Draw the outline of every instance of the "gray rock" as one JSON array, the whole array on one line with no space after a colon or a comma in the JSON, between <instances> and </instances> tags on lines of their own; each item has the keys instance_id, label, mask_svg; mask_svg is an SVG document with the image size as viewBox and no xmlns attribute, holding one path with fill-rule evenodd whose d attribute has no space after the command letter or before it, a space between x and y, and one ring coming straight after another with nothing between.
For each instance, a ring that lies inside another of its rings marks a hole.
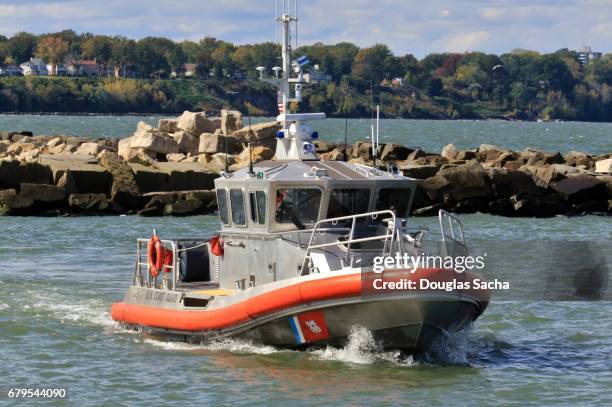
<instances>
[{"instance_id":1,"label":"gray rock","mask_svg":"<svg viewBox=\"0 0 612 407\"><path fill-rule=\"evenodd\" d=\"M199 143L198 152L204 154L226 153L226 143L227 145L227 153L232 154L238 154L243 150L243 146L237 138L232 136L228 137L222 135L218 135L210 133L204 133L200 136Z\"/></svg>"},{"instance_id":2,"label":"gray rock","mask_svg":"<svg viewBox=\"0 0 612 407\"><path fill-rule=\"evenodd\" d=\"M560 181L551 184L551 188L563 197L568 202L571 204L575 204L593 201L607 200L608 196L607 187L606 183L600 179L586 174L572 174Z\"/></svg>"},{"instance_id":3,"label":"gray rock","mask_svg":"<svg viewBox=\"0 0 612 407\"><path fill-rule=\"evenodd\" d=\"M166 133L138 132L136 132L130 142L130 149L138 148L162 154L179 153L179 148L178 143ZM121 145L119 149L122 149Z\"/></svg>"},{"instance_id":4,"label":"gray rock","mask_svg":"<svg viewBox=\"0 0 612 407\"><path fill-rule=\"evenodd\" d=\"M38 202L55 202L64 201L66 193L65 188L54 185L38 184L22 183L20 186L19 197Z\"/></svg>"},{"instance_id":5,"label":"gray rock","mask_svg":"<svg viewBox=\"0 0 612 407\"><path fill-rule=\"evenodd\" d=\"M595 163L595 171L598 173L612 173L612 158L601 160Z\"/></svg>"},{"instance_id":6,"label":"gray rock","mask_svg":"<svg viewBox=\"0 0 612 407\"><path fill-rule=\"evenodd\" d=\"M184 130L186 132L194 136L198 136L202 133L207 132L214 132L217 127L214 122L206 118L205 112L193 112L185 111L178 119L177 125L178 129Z\"/></svg>"},{"instance_id":7,"label":"gray rock","mask_svg":"<svg viewBox=\"0 0 612 407\"><path fill-rule=\"evenodd\" d=\"M41 155L40 163L50 169L53 177L53 183L57 184L60 179L67 170L70 170L71 176L74 182L74 186L78 193L105 193L109 190L111 179L111 174L103 167L97 164L95 157L86 156L95 163L92 163L76 156L48 155Z\"/></svg>"},{"instance_id":8,"label":"gray rock","mask_svg":"<svg viewBox=\"0 0 612 407\"><path fill-rule=\"evenodd\" d=\"M441 166L437 165L417 165L413 166L403 165L400 168L405 176L418 179L424 179L429 178L435 176Z\"/></svg>"},{"instance_id":9,"label":"gray rock","mask_svg":"<svg viewBox=\"0 0 612 407\"><path fill-rule=\"evenodd\" d=\"M110 200L116 203L126 210L138 209L140 206L141 195L132 170L128 164L120 159L115 153L105 151L100 155L99 160L100 165L110 173L112 178L110 193Z\"/></svg>"},{"instance_id":10,"label":"gray rock","mask_svg":"<svg viewBox=\"0 0 612 407\"><path fill-rule=\"evenodd\" d=\"M18 196L15 189L8 189L4 190L0 190L0 214L18 212L21 210L24 210L30 207L35 202L31 199L27 198Z\"/></svg>"},{"instance_id":11,"label":"gray rock","mask_svg":"<svg viewBox=\"0 0 612 407\"><path fill-rule=\"evenodd\" d=\"M277 131L279 131L281 127L278 122L267 122L265 123L253 124L251 127L251 133L250 138L254 145L259 145L267 147L274 148L276 144L276 137ZM242 144L246 144L249 140L249 127L245 127L234 132L233 136L237 138Z\"/></svg>"},{"instance_id":12,"label":"gray rock","mask_svg":"<svg viewBox=\"0 0 612 407\"><path fill-rule=\"evenodd\" d=\"M384 161L404 161L413 150L399 144L389 143L390 144L385 144L380 153L380 159Z\"/></svg>"},{"instance_id":13,"label":"gray rock","mask_svg":"<svg viewBox=\"0 0 612 407\"><path fill-rule=\"evenodd\" d=\"M84 194L70 194L68 198L68 204L71 210L75 211L84 212L101 212L106 211L109 207L108 199L105 194L99 193L86 193Z\"/></svg>"},{"instance_id":14,"label":"gray rock","mask_svg":"<svg viewBox=\"0 0 612 407\"><path fill-rule=\"evenodd\" d=\"M183 131L178 131L171 136L177 142L178 146L178 153L190 154L194 155L198 154L198 150L200 143L200 137L192 135Z\"/></svg>"},{"instance_id":15,"label":"gray rock","mask_svg":"<svg viewBox=\"0 0 612 407\"><path fill-rule=\"evenodd\" d=\"M160 132L173 133L175 133L178 129L178 119L173 119L163 118L165 119L160 119L158 123L158 128Z\"/></svg>"}]
</instances>

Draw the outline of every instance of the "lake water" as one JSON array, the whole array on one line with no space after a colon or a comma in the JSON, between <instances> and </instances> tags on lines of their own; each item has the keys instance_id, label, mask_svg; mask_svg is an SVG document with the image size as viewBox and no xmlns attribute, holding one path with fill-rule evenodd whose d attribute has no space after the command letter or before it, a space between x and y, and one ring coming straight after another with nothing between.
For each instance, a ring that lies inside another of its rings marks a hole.
<instances>
[{"instance_id":1,"label":"lake water","mask_svg":"<svg viewBox=\"0 0 612 407\"><path fill-rule=\"evenodd\" d=\"M205 235L218 227L216 216L180 218L123 217L41 218L0 217L0 373L1 387L68 386L70 398L65 405L515 405L609 405L612 395L612 301L494 301L470 331L441 346L443 358L437 361L415 360L378 350L366 331L356 330L348 346L300 352L276 349L254 343L230 341L201 345L158 342L123 330L110 319L109 306L122 298L131 281L136 237L149 236L154 227L163 236ZM485 142L520 148L530 145L548 150L610 152L610 124L563 123L445 122L392 121L383 126L400 141L438 151L447 142L470 146ZM462 216L468 241L502 239L509 248L513 241L527 242L542 239L612 241L612 222L609 217L557 217L549 219L514 219L477 214ZM97 135L120 136L109 132L119 121L127 132L139 118L36 117L10 116L25 121L23 127L45 134L56 132L82 134L88 124L69 127L64 123L100 120ZM437 218L420 218L412 220L416 225L437 229ZM0 129L15 129L21 126L0 115ZM529 259L535 269L545 266L544 256ZM40 121L59 122L45 130Z\"/></svg>"},{"instance_id":2,"label":"lake water","mask_svg":"<svg viewBox=\"0 0 612 407\"><path fill-rule=\"evenodd\" d=\"M553 152L558 151L565 153L572 150L583 151L595 154L602 154L612 152L612 123L556 122L546 123L528 122L482 121L416 120L390 119L380 121L379 136L379 143L397 142L414 147L420 147L427 151L438 152L448 143L453 143L460 148L470 148L477 147L481 144L494 144L517 150L521 150L527 146ZM135 131L136 125L141 120L156 126L160 116L75 116L25 115L0 115L0 131L14 131L29 130L36 134L65 134L82 136L120 138L131 135ZM343 119L328 119L312 125L319 131L320 139L333 142L343 142L345 124ZM348 129L348 140L352 142L370 138L372 122L368 119L350 119ZM270 120L272 118L253 118L254 123Z\"/></svg>"}]
</instances>

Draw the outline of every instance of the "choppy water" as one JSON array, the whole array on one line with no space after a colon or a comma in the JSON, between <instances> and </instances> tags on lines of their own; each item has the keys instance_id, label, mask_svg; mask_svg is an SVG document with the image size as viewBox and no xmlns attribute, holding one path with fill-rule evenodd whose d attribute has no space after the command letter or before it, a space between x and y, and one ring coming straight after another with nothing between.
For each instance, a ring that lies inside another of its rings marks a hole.
<instances>
[{"instance_id":1,"label":"choppy water","mask_svg":"<svg viewBox=\"0 0 612 407\"><path fill-rule=\"evenodd\" d=\"M185 218L95 217L71 218L0 218L0 361L0 374L4 387L42 385L69 386L71 405L289 405L413 405L607 405L612 398L612 302L493 302L469 333L439 346L443 358L432 362L411 359L377 349L368 332L357 328L344 349L329 348L305 352L282 350L251 343L228 341L204 345L158 342L122 330L110 319L109 306L121 298L131 279L135 238L149 235L154 226L163 236L200 235L217 228L215 216ZM554 236L559 239L589 238L609 241L612 236L612 223L600 217L537 219L512 219L481 215L465 215L467 238L504 236L509 240ZM420 226L437 227L435 218L415 219Z\"/></svg>"},{"instance_id":2,"label":"choppy water","mask_svg":"<svg viewBox=\"0 0 612 407\"><path fill-rule=\"evenodd\" d=\"M494 144L518 150L528 147L538 148L547 151L559 151L563 153L573 150L589 152L593 154L602 154L612 152L612 123L557 122L547 123L524 122L486 121L410 120L396 119L398 120L380 120L380 143L397 142L414 147L419 147L432 152L439 152L444 145L453 143L460 148L472 148L484 144ZM0 131L13 131L30 130L37 134L64 134L95 137L121 138L132 134L138 122L142 120L156 126L160 116L57 116L39 115L0 115ZM343 119L328 119L313 124L319 131L322 140L337 142L343 142L345 124ZM349 142L370 138L372 122L368 119L353 119L349 121L348 138ZM254 118L252 122L271 120L264 118Z\"/></svg>"},{"instance_id":3,"label":"choppy water","mask_svg":"<svg viewBox=\"0 0 612 407\"><path fill-rule=\"evenodd\" d=\"M199 345L157 342L120 329L110 318L109 306L122 297L131 280L136 238L149 235L154 227L165 237L204 235L218 227L215 216L185 218L95 217L73 218L34 218L0 217L0 388L15 386L69 386L71 405L403 405L607 405L612 398L612 302L493 301L469 333L437 346L441 357L435 360L415 360L379 350L367 331L356 329L346 348L296 352L236 341ZM529 146L551 151L581 150L596 153L612 152L612 124L386 120L381 123L381 141L395 141L437 152L450 141L463 148L489 143L520 149ZM502 241L542 239L612 241L612 222L609 217L588 217L540 219L511 219L478 214L462 216L468 240L477 238ZM78 135L121 137L131 133L140 119L155 123L155 117L4 116L0 116L0 130L31 130L39 134L61 133ZM321 139L332 141L342 140L344 121L331 119L320 126ZM370 120L351 120L351 141L369 135ZM412 221L436 231L437 219L420 218ZM540 269L546 256L529 258Z\"/></svg>"}]
</instances>

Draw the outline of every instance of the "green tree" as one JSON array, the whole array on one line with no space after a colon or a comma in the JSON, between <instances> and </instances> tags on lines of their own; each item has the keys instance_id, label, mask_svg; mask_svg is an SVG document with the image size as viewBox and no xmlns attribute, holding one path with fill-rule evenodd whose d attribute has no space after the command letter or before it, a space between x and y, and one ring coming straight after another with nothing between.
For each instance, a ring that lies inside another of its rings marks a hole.
<instances>
[{"instance_id":1,"label":"green tree","mask_svg":"<svg viewBox=\"0 0 612 407\"><path fill-rule=\"evenodd\" d=\"M53 37L49 36L44 38L38 42L36 53L38 57L48 62L52 66L49 75L53 76L57 75L57 66L69 52L69 44L60 37Z\"/></svg>"},{"instance_id":2,"label":"green tree","mask_svg":"<svg viewBox=\"0 0 612 407\"><path fill-rule=\"evenodd\" d=\"M36 43L37 41L35 36L29 33L23 32L19 32L10 38L7 42L7 49L8 53L11 58L13 63L19 64L29 60L34 54L36 47Z\"/></svg>"},{"instance_id":3,"label":"green tree","mask_svg":"<svg viewBox=\"0 0 612 407\"><path fill-rule=\"evenodd\" d=\"M390 62L393 56L390 50L386 45L381 44L377 44L369 48L364 48L359 51L355 57L352 68L352 74L356 79L367 80L367 81L371 80L378 83L387 76L388 72L386 69Z\"/></svg>"}]
</instances>

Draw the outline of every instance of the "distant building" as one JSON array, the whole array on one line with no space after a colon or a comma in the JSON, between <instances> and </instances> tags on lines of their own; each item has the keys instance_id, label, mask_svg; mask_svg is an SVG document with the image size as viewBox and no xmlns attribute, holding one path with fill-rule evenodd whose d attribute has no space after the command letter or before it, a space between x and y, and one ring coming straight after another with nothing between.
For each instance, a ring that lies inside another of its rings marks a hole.
<instances>
[{"instance_id":1,"label":"distant building","mask_svg":"<svg viewBox=\"0 0 612 407\"><path fill-rule=\"evenodd\" d=\"M582 65L585 65L591 61L601 59L603 54L600 52L596 52L592 51L591 46L584 45L580 51L578 53L578 59Z\"/></svg>"},{"instance_id":2,"label":"distant building","mask_svg":"<svg viewBox=\"0 0 612 407\"><path fill-rule=\"evenodd\" d=\"M15 65L7 65L6 67L0 68L0 76L20 76L24 75L22 70L19 66Z\"/></svg>"},{"instance_id":3,"label":"distant building","mask_svg":"<svg viewBox=\"0 0 612 407\"><path fill-rule=\"evenodd\" d=\"M99 64L95 61L91 60L82 60L68 66L67 69L67 74L75 76L99 76L101 72L101 68Z\"/></svg>"},{"instance_id":4,"label":"distant building","mask_svg":"<svg viewBox=\"0 0 612 407\"><path fill-rule=\"evenodd\" d=\"M46 65L42 59L38 58L31 58L30 61L19 64L24 76L48 76L48 71Z\"/></svg>"}]
</instances>

